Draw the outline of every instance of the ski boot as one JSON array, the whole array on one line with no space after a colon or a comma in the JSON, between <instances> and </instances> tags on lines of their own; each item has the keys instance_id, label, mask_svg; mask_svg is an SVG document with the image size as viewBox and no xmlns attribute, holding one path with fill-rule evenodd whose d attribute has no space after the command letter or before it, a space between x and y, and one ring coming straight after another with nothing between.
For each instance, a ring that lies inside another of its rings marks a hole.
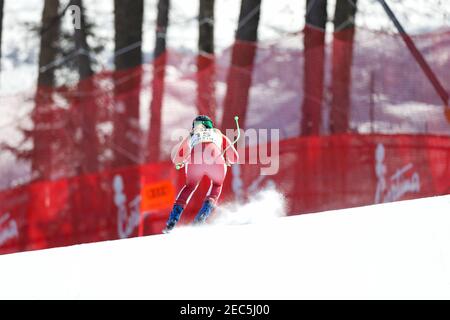
<instances>
[{"instance_id":1,"label":"ski boot","mask_svg":"<svg viewBox=\"0 0 450 320\"><path fill-rule=\"evenodd\" d=\"M211 200L207 200L203 203L202 207L198 213L194 220L194 225L199 225L204 224L206 220L213 210L214 210L215 206L213 201Z\"/></svg>"},{"instance_id":2,"label":"ski boot","mask_svg":"<svg viewBox=\"0 0 450 320\"><path fill-rule=\"evenodd\" d=\"M169 233L173 229L180 218L182 212L184 208L181 206L177 204L175 204L171 212L165 228L162 232L166 234L167 233Z\"/></svg>"}]
</instances>

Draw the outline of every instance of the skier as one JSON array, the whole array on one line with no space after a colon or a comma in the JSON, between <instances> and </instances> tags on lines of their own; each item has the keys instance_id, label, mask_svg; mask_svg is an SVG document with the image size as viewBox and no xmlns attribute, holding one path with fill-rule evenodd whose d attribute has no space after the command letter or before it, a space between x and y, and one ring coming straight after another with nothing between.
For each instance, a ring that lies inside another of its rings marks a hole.
<instances>
[{"instance_id":1,"label":"skier","mask_svg":"<svg viewBox=\"0 0 450 320\"><path fill-rule=\"evenodd\" d=\"M194 220L194 224L201 224L205 222L208 217L215 208L222 189L222 185L226 175L227 170L227 166L238 162L239 157L237 152L233 145L237 140L232 143L219 129L215 128L212 120L208 116L200 115L193 120L191 134L182 141L172 159L178 169L185 166L186 183L179 193L177 197L163 233L167 233L171 231L179 220L182 213L199 184L205 174L210 180L210 187L202 206ZM238 131L238 140L239 138L239 129ZM237 116L235 119L237 124Z\"/></svg>"}]
</instances>

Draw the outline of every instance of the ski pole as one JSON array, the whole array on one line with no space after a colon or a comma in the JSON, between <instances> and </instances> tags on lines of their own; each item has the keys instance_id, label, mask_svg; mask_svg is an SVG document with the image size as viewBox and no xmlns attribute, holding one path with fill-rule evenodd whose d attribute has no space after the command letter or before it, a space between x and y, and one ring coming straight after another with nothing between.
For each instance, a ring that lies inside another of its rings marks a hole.
<instances>
[{"instance_id":1,"label":"ski pole","mask_svg":"<svg viewBox=\"0 0 450 320\"><path fill-rule=\"evenodd\" d=\"M234 119L236 123L237 131L238 132L237 135L236 139L226 148L225 149L218 158L224 155L228 149L232 146L237 143L237 142L240 138L240 131L239 122L238 124L239 117L237 116L235 116ZM216 159L217 161L217 158Z\"/></svg>"},{"instance_id":2,"label":"ski pole","mask_svg":"<svg viewBox=\"0 0 450 320\"><path fill-rule=\"evenodd\" d=\"M236 124L237 130L238 131L236 139L232 142L232 144L227 147L220 155L218 158L224 155L226 151L240 139L240 129L238 121L240 117L236 116L234 118ZM176 170L179 170L184 167L186 162L190 155L189 156L185 158L182 162L176 164L175 166ZM216 159L217 161L217 158Z\"/></svg>"}]
</instances>

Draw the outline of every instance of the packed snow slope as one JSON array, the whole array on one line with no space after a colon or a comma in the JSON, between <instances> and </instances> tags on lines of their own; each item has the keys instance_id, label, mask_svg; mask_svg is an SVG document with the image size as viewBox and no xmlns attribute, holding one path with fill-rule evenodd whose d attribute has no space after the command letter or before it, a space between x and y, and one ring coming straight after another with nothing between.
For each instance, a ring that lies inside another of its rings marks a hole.
<instances>
[{"instance_id":1,"label":"packed snow slope","mask_svg":"<svg viewBox=\"0 0 450 320\"><path fill-rule=\"evenodd\" d=\"M408 299L425 298L450 299L450 196L437 197L290 217L279 217L264 213L266 218L253 223L226 225L222 223L200 228L182 228L172 234L113 241L0 256L0 298L89 298L161 299L165 298L188 299L288 299L341 298ZM254 200L260 205L246 205L243 210L257 210L276 211L280 209L269 192L266 197ZM235 208L237 214L247 214Z\"/></svg>"}]
</instances>

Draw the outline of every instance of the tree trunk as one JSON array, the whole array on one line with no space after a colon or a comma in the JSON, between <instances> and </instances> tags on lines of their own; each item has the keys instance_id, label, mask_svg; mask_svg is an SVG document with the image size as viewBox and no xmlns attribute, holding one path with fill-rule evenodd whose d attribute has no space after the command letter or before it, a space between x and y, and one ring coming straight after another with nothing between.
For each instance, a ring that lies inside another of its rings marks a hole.
<instances>
[{"instance_id":1,"label":"tree trunk","mask_svg":"<svg viewBox=\"0 0 450 320\"><path fill-rule=\"evenodd\" d=\"M198 113L201 114L208 115L211 119L215 120L216 99L215 96L215 67L214 44L214 10L215 0L200 0L199 13L199 33L197 65L197 103Z\"/></svg>"},{"instance_id":2,"label":"tree trunk","mask_svg":"<svg viewBox=\"0 0 450 320\"><path fill-rule=\"evenodd\" d=\"M117 230L120 237L138 236L136 227L123 234L119 231L124 229L123 224L132 219L133 210L130 204L138 200L141 192L140 185L140 154L141 140L139 122L140 93L142 69L142 54L141 49L143 14L143 0L114 0L115 30L115 65L114 80L115 84L114 95L115 102L114 107L112 146L113 152L113 167L128 167L128 171L120 176L123 181L123 188L126 198L126 209L127 215L117 220Z\"/></svg>"},{"instance_id":3,"label":"tree trunk","mask_svg":"<svg viewBox=\"0 0 450 320\"><path fill-rule=\"evenodd\" d=\"M321 118L321 111L324 87L324 71L325 49L325 31L327 19L327 0L307 0L307 9L304 33L304 95L302 109L301 135L318 135L320 132Z\"/></svg>"},{"instance_id":4,"label":"tree trunk","mask_svg":"<svg viewBox=\"0 0 450 320\"><path fill-rule=\"evenodd\" d=\"M240 10L239 20L235 38L235 42L233 46L231 63L227 79L227 90L224 105L224 111L221 124L222 130L229 128L234 128L234 116L239 116L242 124L245 125L248 103L249 90L251 85L254 59L257 45L257 36L260 13L261 0L242 0Z\"/></svg>"},{"instance_id":5,"label":"tree trunk","mask_svg":"<svg viewBox=\"0 0 450 320\"><path fill-rule=\"evenodd\" d=\"M115 28L115 57L114 61L116 70L114 74L115 86L114 92L115 98L113 136L113 167L119 167L137 164L139 157L140 141L139 118L139 96L140 92L142 55L141 49L143 14L143 0L114 0L114 6Z\"/></svg>"},{"instance_id":6,"label":"tree trunk","mask_svg":"<svg viewBox=\"0 0 450 320\"><path fill-rule=\"evenodd\" d=\"M87 42L87 34L84 9L82 0L71 0L71 5L77 5L80 9L80 29L75 28L74 35L75 45L78 52L77 58L77 62L79 77L78 90L81 94L76 99L75 110L72 111L79 116L73 117L80 120L77 126L82 131L81 140L77 144L79 149L78 153L80 157L80 161L78 173L82 174L86 173L90 173L98 171L98 164L99 142L96 128L97 122L97 110L98 108L95 97L89 94L96 91L93 77L92 64L90 56L90 49Z\"/></svg>"},{"instance_id":7,"label":"tree trunk","mask_svg":"<svg viewBox=\"0 0 450 320\"><path fill-rule=\"evenodd\" d=\"M147 161L153 162L159 161L161 152L160 148L161 140L161 133L162 107L164 91L164 82L166 62L166 41L167 29L169 21L170 0L159 0L158 4L156 30L156 37L154 53L153 68L152 97L150 108L150 122L147 143Z\"/></svg>"},{"instance_id":8,"label":"tree trunk","mask_svg":"<svg viewBox=\"0 0 450 320\"><path fill-rule=\"evenodd\" d=\"M58 53L57 44L60 32L60 24L58 17L59 0L46 0L44 4L42 15L41 35L39 59L39 69L36 94L35 99L35 107L32 114L32 119L34 126L31 136L33 143L33 150L31 156L33 180L43 180L50 179L53 167L52 165L54 155L54 151L52 145L54 138L52 130L52 125L54 114L52 106L54 102L52 96L55 84L55 79L54 68L48 67L56 58Z\"/></svg>"},{"instance_id":9,"label":"tree trunk","mask_svg":"<svg viewBox=\"0 0 450 320\"><path fill-rule=\"evenodd\" d=\"M116 70L122 70L142 65L142 55L141 48L143 15L143 0L114 0L115 30L115 47L116 53L120 50L124 50L122 54L116 54L115 59L115 64Z\"/></svg>"},{"instance_id":10,"label":"tree trunk","mask_svg":"<svg viewBox=\"0 0 450 320\"><path fill-rule=\"evenodd\" d=\"M75 32L74 33L75 37L75 41L76 49L81 53L77 56L78 62L78 68L80 79L81 81L93 75L91 64L90 53L90 49L87 43L87 37L86 28L85 15L84 8L82 0L71 0L71 4L80 7L80 29L75 28Z\"/></svg>"},{"instance_id":11,"label":"tree trunk","mask_svg":"<svg viewBox=\"0 0 450 320\"><path fill-rule=\"evenodd\" d=\"M336 5L334 22L333 45L333 51L332 90L332 99L330 119L330 133L344 133L349 131L350 96L351 86L351 73L355 27L354 21L357 9L356 4L357 0L349 1L337 1Z\"/></svg>"},{"instance_id":12,"label":"tree trunk","mask_svg":"<svg viewBox=\"0 0 450 320\"><path fill-rule=\"evenodd\" d=\"M59 5L59 0L45 0L42 16L42 25L41 30L44 30L41 34L39 61L39 65L38 86L54 87L55 83L54 70L53 68L45 68L56 59L58 51L57 46L57 42L60 32L60 19L57 18Z\"/></svg>"},{"instance_id":13,"label":"tree trunk","mask_svg":"<svg viewBox=\"0 0 450 320\"><path fill-rule=\"evenodd\" d=\"M253 65L257 47L257 37L260 13L261 0L242 0L240 10L239 19L232 51L231 63L229 69L227 77L227 89L224 102L221 126L222 131L226 134L227 129L235 129L234 117L239 116L241 125L245 127L248 104L249 91L251 86L252 80ZM229 179L226 179L223 186L224 190L232 190L233 179L238 178L234 176ZM227 201L226 198L221 201Z\"/></svg>"}]
</instances>

